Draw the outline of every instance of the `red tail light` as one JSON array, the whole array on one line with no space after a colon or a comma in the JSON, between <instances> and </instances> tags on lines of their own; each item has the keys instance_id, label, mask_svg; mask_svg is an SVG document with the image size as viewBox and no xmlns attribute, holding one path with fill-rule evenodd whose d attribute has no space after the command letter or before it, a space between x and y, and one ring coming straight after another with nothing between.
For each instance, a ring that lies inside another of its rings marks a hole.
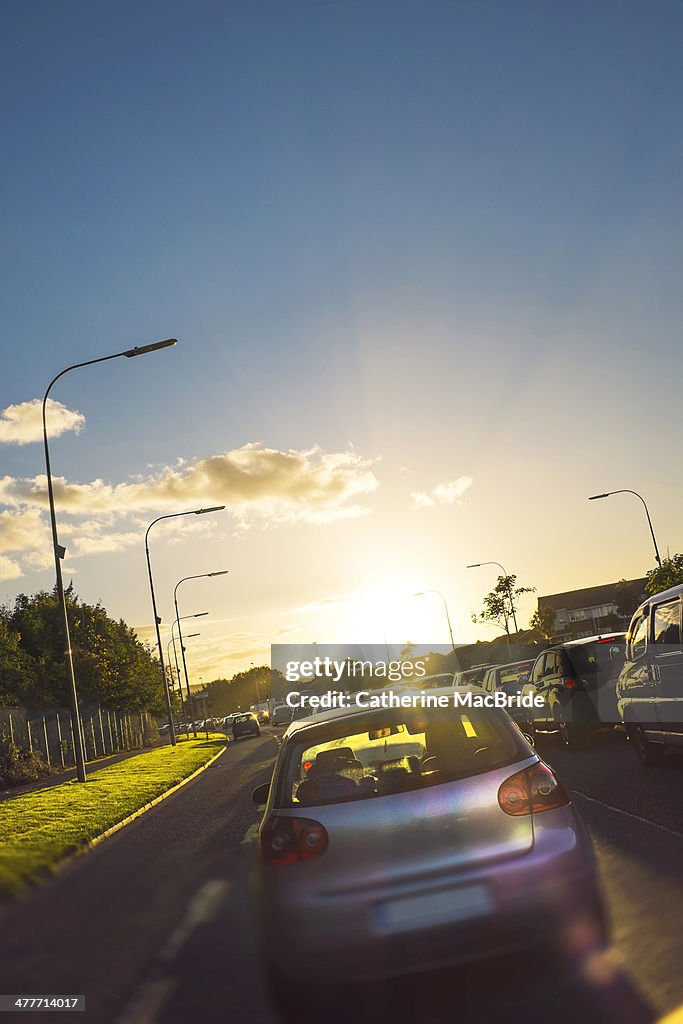
<instances>
[{"instance_id":1,"label":"red tail light","mask_svg":"<svg viewBox=\"0 0 683 1024\"><path fill-rule=\"evenodd\" d=\"M571 689L576 688L577 683L575 679L571 678L564 678L564 684L565 688Z\"/></svg>"},{"instance_id":2,"label":"red tail light","mask_svg":"<svg viewBox=\"0 0 683 1024\"><path fill-rule=\"evenodd\" d=\"M501 786L498 793L498 802L503 811L511 816L527 815L548 810L569 804L569 799L563 787L548 767L540 761L507 779Z\"/></svg>"},{"instance_id":3,"label":"red tail light","mask_svg":"<svg viewBox=\"0 0 683 1024\"><path fill-rule=\"evenodd\" d=\"M265 863L270 865L292 863L313 859L325 853L328 845L328 836L324 827L319 823L310 819L291 817L273 817L261 831L260 840L261 855Z\"/></svg>"}]
</instances>

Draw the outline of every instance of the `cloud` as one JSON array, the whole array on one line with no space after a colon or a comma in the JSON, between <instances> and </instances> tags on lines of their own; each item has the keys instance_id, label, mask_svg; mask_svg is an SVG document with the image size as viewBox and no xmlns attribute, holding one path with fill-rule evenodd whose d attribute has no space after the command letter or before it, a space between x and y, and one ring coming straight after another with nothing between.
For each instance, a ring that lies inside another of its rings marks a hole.
<instances>
[{"instance_id":1,"label":"cloud","mask_svg":"<svg viewBox=\"0 0 683 1024\"><path fill-rule=\"evenodd\" d=\"M296 521L320 523L366 514L369 510L353 500L373 492L379 484L368 460L351 451L327 453L317 446L306 450L279 451L254 443L222 454L164 468L146 477L115 485L97 479L89 483L70 483L61 477L53 478L55 501L62 514L86 515L109 513L122 515L145 511L168 512L224 503L237 518L246 521L255 517L268 524ZM8 506L42 508L47 506L46 477L41 475L28 479L0 478L0 502Z\"/></svg>"},{"instance_id":2,"label":"cloud","mask_svg":"<svg viewBox=\"0 0 683 1024\"><path fill-rule=\"evenodd\" d=\"M240 531L257 524L263 527L296 522L323 524L363 515L372 511L359 501L379 486L370 461L351 450L329 453L316 446L308 449L280 451L254 443L217 455L178 463L117 484L98 479L86 483L70 482L61 477L53 478L60 542L66 542L69 559L108 552L116 552L142 542L146 527L155 516L225 503ZM48 523L46 478L43 474L30 478L0 477L0 542L0 553L21 555L26 566L36 570L49 569L53 557ZM219 525L217 516L188 516L161 522L156 530L173 543L189 532L212 531Z\"/></svg>"},{"instance_id":3,"label":"cloud","mask_svg":"<svg viewBox=\"0 0 683 1024\"><path fill-rule=\"evenodd\" d=\"M0 443L23 445L42 440L42 402L39 398L33 400L9 406L0 412ZM46 406L46 415L49 437L57 437L68 431L80 432L85 423L85 417L76 410L71 410L59 402L48 399Z\"/></svg>"},{"instance_id":4,"label":"cloud","mask_svg":"<svg viewBox=\"0 0 683 1024\"><path fill-rule=\"evenodd\" d=\"M23 575L23 571L19 563L3 555L0 555L0 580L9 580L18 578Z\"/></svg>"},{"instance_id":5,"label":"cloud","mask_svg":"<svg viewBox=\"0 0 683 1024\"><path fill-rule=\"evenodd\" d=\"M463 494L470 488L473 482L471 477L463 475L454 480L439 483L429 492L416 492L410 493L414 508L427 508L442 504L453 504L458 503Z\"/></svg>"}]
</instances>

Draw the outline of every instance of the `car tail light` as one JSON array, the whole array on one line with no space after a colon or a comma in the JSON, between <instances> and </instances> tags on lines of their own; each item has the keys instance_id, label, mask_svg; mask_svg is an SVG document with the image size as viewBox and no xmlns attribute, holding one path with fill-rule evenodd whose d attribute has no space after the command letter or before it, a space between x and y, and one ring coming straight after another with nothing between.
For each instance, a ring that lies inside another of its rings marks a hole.
<instances>
[{"instance_id":1,"label":"car tail light","mask_svg":"<svg viewBox=\"0 0 683 1024\"><path fill-rule=\"evenodd\" d=\"M498 793L498 802L503 811L511 816L527 815L548 810L569 804L569 799L563 787L550 769L540 761L506 779L501 786Z\"/></svg>"},{"instance_id":2,"label":"car tail light","mask_svg":"<svg viewBox=\"0 0 683 1024\"><path fill-rule=\"evenodd\" d=\"M564 687L568 689L572 689L576 688L577 684L576 679L569 677L565 677L563 681Z\"/></svg>"},{"instance_id":3,"label":"car tail light","mask_svg":"<svg viewBox=\"0 0 683 1024\"><path fill-rule=\"evenodd\" d=\"M261 831L260 842L261 854L265 863L271 865L292 863L313 859L325 853L328 846L328 835L325 829L320 823L310 819L291 817L274 817Z\"/></svg>"}]
</instances>

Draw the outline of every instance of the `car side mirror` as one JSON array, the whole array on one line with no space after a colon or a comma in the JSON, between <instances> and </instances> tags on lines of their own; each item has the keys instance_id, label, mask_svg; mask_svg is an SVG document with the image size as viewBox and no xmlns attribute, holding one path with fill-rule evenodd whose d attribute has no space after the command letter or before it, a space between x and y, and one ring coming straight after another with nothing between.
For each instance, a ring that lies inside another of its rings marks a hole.
<instances>
[{"instance_id":1,"label":"car side mirror","mask_svg":"<svg viewBox=\"0 0 683 1024\"><path fill-rule=\"evenodd\" d=\"M270 787L270 782L266 782L256 787L252 792L251 797L254 804L258 806L263 806L267 803Z\"/></svg>"},{"instance_id":2,"label":"car side mirror","mask_svg":"<svg viewBox=\"0 0 683 1024\"><path fill-rule=\"evenodd\" d=\"M529 684L529 673L524 673L517 677L517 683L520 687Z\"/></svg>"},{"instance_id":3,"label":"car side mirror","mask_svg":"<svg viewBox=\"0 0 683 1024\"><path fill-rule=\"evenodd\" d=\"M527 733L523 733L524 738L528 742L531 747L535 747L534 738Z\"/></svg>"}]
</instances>

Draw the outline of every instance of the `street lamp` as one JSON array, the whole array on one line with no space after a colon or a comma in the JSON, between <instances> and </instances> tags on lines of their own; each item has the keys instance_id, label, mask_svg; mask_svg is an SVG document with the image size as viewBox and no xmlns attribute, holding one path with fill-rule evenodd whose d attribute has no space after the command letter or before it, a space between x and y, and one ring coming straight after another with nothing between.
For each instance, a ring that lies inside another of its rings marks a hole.
<instances>
[{"instance_id":1,"label":"street lamp","mask_svg":"<svg viewBox=\"0 0 683 1024\"><path fill-rule=\"evenodd\" d=\"M662 564L658 548L652 523L647 505L643 497L636 491L628 489L621 489L610 492L607 492L591 496L587 499L591 501L609 497L614 494L623 493L629 493L634 495L640 499L644 507L654 547L656 560L660 568Z\"/></svg>"},{"instance_id":2,"label":"street lamp","mask_svg":"<svg viewBox=\"0 0 683 1024\"><path fill-rule=\"evenodd\" d=\"M511 587L508 584L508 594L511 612L515 629L515 634L519 633L519 629L517 623L513 596ZM501 569L505 578L509 578L506 571L502 564L496 561L486 561L481 563L474 563L466 566L466 568L475 568L487 565L496 565Z\"/></svg>"},{"instance_id":3,"label":"street lamp","mask_svg":"<svg viewBox=\"0 0 683 1024\"><path fill-rule=\"evenodd\" d=\"M176 344L176 339L168 339L164 341L73 364L64 369L53 378L45 392L42 403L42 421L47 483L52 536L56 575L56 587L60 606L65 644L65 655L74 740L74 755L78 782L86 782L85 757L81 729L81 724L71 645L67 606L64 592L61 565L66 549L59 543L57 529L54 496L49 451L46 415L46 405L49 394L56 381L72 370L122 357L128 358L153 352Z\"/></svg>"},{"instance_id":4,"label":"street lamp","mask_svg":"<svg viewBox=\"0 0 683 1024\"><path fill-rule=\"evenodd\" d=\"M439 590L430 590L422 592L416 592L413 597L424 596L427 594L437 594L441 599L443 603L447 621L449 630L452 647L453 651L455 651L455 647L451 622L446 601L444 596Z\"/></svg>"},{"instance_id":5,"label":"street lamp","mask_svg":"<svg viewBox=\"0 0 683 1024\"><path fill-rule=\"evenodd\" d=\"M260 697L260 693L258 681L258 677L255 675L255 682L257 698L257 704L261 704ZM250 670L255 669L255 664L252 660L250 663Z\"/></svg>"},{"instance_id":6,"label":"street lamp","mask_svg":"<svg viewBox=\"0 0 683 1024\"><path fill-rule=\"evenodd\" d=\"M182 700L182 679L178 659L177 650L174 633L175 626L180 624L177 618L172 624L171 629L171 637L168 644L173 644L174 655L179 689ZM206 616L210 613L207 611L200 613L189 614L180 618L186 619ZM188 690L187 697L187 708L191 714L191 698ZM195 636L200 634L191 634L188 636ZM189 727L187 731L189 737ZM196 730L194 732L196 736Z\"/></svg>"},{"instance_id":7,"label":"street lamp","mask_svg":"<svg viewBox=\"0 0 683 1024\"><path fill-rule=\"evenodd\" d=\"M159 628L161 620L157 612L148 540L150 530L158 521L192 514L197 515L211 513L224 509L225 505L203 508L164 515L156 518L148 527L145 534L145 547L152 604L157 640L157 646L160 663L161 676L165 693L171 745L175 746L176 740L170 698L165 683L166 681L160 632Z\"/></svg>"},{"instance_id":8,"label":"street lamp","mask_svg":"<svg viewBox=\"0 0 683 1024\"><path fill-rule=\"evenodd\" d=\"M178 625L178 630L184 674L186 686L186 691L188 702L191 706L192 701L184 647L182 635L181 618L178 607L177 591L180 585L184 582L195 579L215 577L227 574L229 570L222 570L185 577L178 581L174 589L174 603L176 614L176 621ZM208 511L215 511L219 509L209 509ZM193 733L196 737L196 730L193 729ZM219 507L224 508L225 506Z\"/></svg>"},{"instance_id":9,"label":"street lamp","mask_svg":"<svg viewBox=\"0 0 683 1024\"><path fill-rule=\"evenodd\" d=\"M176 639L173 633L174 622L172 627L171 636L167 645L167 658L171 683L171 690L173 690L173 675L171 663L171 644L173 647L173 651L175 663L176 676L178 685L178 694L182 707L183 701L182 681L179 666L176 645ZM201 635L200 631L186 635L185 639L195 638ZM200 613L196 616L185 616L188 617L197 617L202 614L209 614L208 613ZM185 730L189 734L189 728Z\"/></svg>"}]
</instances>

